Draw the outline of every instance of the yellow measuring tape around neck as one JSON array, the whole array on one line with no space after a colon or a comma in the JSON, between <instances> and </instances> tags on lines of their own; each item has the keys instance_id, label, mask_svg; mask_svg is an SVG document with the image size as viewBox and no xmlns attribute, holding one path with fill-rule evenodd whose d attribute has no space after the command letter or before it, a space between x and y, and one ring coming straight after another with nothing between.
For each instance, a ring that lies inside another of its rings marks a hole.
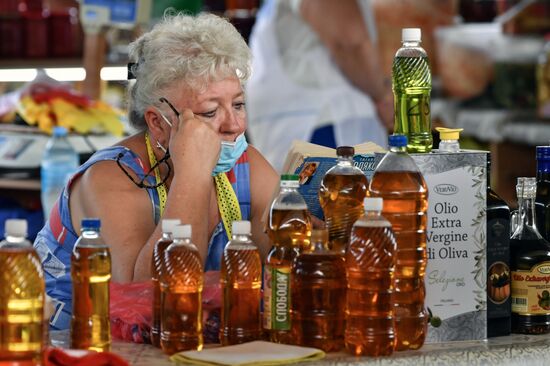
<instances>
[{"instance_id":1,"label":"yellow measuring tape around neck","mask_svg":"<svg viewBox=\"0 0 550 366\"><path fill-rule=\"evenodd\" d=\"M162 217L164 209L166 204L167 198L167 193L165 184L160 184L162 185L158 185L156 189L159 196L160 210L160 216ZM152 167L156 165L157 161L152 148L148 132L145 132L145 139L150 166ZM162 181L158 165L154 171L155 174L156 184L158 184Z\"/></svg>"},{"instance_id":2,"label":"yellow measuring tape around neck","mask_svg":"<svg viewBox=\"0 0 550 366\"><path fill-rule=\"evenodd\" d=\"M238 200L235 192L226 174L224 173L220 173L214 177L218 205L224 226L229 239L232 237L232 222L242 220L241 212Z\"/></svg>"}]
</instances>

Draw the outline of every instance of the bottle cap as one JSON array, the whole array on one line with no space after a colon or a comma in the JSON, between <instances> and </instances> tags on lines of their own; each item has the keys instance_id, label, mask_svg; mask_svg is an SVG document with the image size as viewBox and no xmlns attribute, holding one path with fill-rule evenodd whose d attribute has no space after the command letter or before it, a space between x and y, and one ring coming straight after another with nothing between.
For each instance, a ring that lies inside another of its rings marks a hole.
<instances>
[{"instance_id":1,"label":"bottle cap","mask_svg":"<svg viewBox=\"0 0 550 366\"><path fill-rule=\"evenodd\" d=\"M162 232L165 233L173 233L173 230L176 225L180 225L181 224L181 220L179 219L163 219L162 222Z\"/></svg>"},{"instance_id":2,"label":"bottle cap","mask_svg":"<svg viewBox=\"0 0 550 366\"><path fill-rule=\"evenodd\" d=\"M550 146L536 146L536 159L539 160L550 160Z\"/></svg>"},{"instance_id":3,"label":"bottle cap","mask_svg":"<svg viewBox=\"0 0 550 366\"><path fill-rule=\"evenodd\" d=\"M325 228L321 229L312 229L311 234L311 242L314 243L322 242L324 243L328 242L329 235L328 234L328 230Z\"/></svg>"},{"instance_id":4,"label":"bottle cap","mask_svg":"<svg viewBox=\"0 0 550 366\"><path fill-rule=\"evenodd\" d=\"M459 140L460 134L460 132L464 130L461 128L456 128L456 129L441 127L436 127L436 130L439 132L441 141L442 140Z\"/></svg>"},{"instance_id":5,"label":"bottle cap","mask_svg":"<svg viewBox=\"0 0 550 366\"><path fill-rule=\"evenodd\" d=\"M101 223L100 219L96 218L86 218L81 220L81 229L98 229L101 227Z\"/></svg>"},{"instance_id":6,"label":"bottle cap","mask_svg":"<svg viewBox=\"0 0 550 366\"><path fill-rule=\"evenodd\" d=\"M235 235L249 235L251 232L251 225L250 221L244 220L240 221L233 221L232 226L232 234Z\"/></svg>"},{"instance_id":7,"label":"bottle cap","mask_svg":"<svg viewBox=\"0 0 550 366\"><path fill-rule=\"evenodd\" d=\"M27 236L27 226L28 228L27 221L24 219L7 219L5 222L5 235L25 237Z\"/></svg>"},{"instance_id":8,"label":"bottle cap","mask_svg":"<svg viewBox=\"0 0 550 366\"><path fill-rule=\"evenodd\" d=\"M61 126L57 126L53 128L53 136L59 137L62 136L66 136L67 134L68 133L66 128Z\"/></svg>"},{"instance_id":9,"label":"bottle cap","mask_svg":"<svg viewBox=\"0 0 550 366\"><path fill-rule=\"evenodd\" d=\"M191 225L187 224L178 224L173 227L173 234L174 238L181 239L187 238L191 238L192 232L192 230Z\"/></svg>"},{"instance_id":10,"label":"bottle cap","mask_svg":"<svg viewBox=\"0 0 550 366\"><path fill-rule=\"evenodd\" d=\"M393 134L388 137L388 145L392 147L403 147L407 146L407 135Z\"/></svg>"},{"instance_id":11,"label":"bottle cap","mask_svg":"<svg viewBox=\"0 0 550 366\"><path fill-rule=\"evenodd\" d=\"M281 182L284 181L299 181L299 175L295 174L282 174L280 178Z\"/></svg>"},{"instance_id":12,"label":"bottle cap","mask_svg":"<svg viewBox=\"0 0 550 366\"><path fill-rule=\"evenodd\" d=\"M536 177L518 177L517 180L516 191L518 198L536 198Z\"/></svg>"},{"instance_id":13,"label":"bottle cap","mask_svg":"<svg viewBox=\"0 0 550 366\"><path fill-rule=\"evenodd\" d=\"M366 197L363 202L365 211L378 211L378 212L382 211L383 207L383 198L379 197Z\"/></svg>"},{"instance_id":14,"label":"bottle cap","mask_svg":"<svg viewBox=\"0 0 550 366\"><path fill-rule=\"evenodd\" d=\"M351 157L355 154L355 150L354 147L350 146L339 146L338 148L337 146L336 152L337 156L347 157Z\"/></svg>"},{"instance_id":15,"label":"bottle cap","mask_svg":"<svg viewBox=\"0 0 550 366\"><path fill-rule=\"evenodd\" d=\"M403 28L402 31L402 42L420 42L421 40L421 29L419 28Z\"/></svg>"}]
</instances>

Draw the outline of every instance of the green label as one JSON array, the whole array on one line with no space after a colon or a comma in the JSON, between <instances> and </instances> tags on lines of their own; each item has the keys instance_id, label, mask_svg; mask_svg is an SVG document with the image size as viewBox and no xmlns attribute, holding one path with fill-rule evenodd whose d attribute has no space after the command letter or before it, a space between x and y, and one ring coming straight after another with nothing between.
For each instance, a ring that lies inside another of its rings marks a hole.
<instances>
[{"instance_id":1,"label":"green label","mask_svg":"<svg viewBox=\"0 0 550 366\"><path fill-rule=\"evenodd\" d=\"M264 295L264 328L276 330L290 330L291 325L290 312L290 299L291 295L290 286L290 267L274 268L266 266L265 270Z\"/></svg>"}]
</instances>

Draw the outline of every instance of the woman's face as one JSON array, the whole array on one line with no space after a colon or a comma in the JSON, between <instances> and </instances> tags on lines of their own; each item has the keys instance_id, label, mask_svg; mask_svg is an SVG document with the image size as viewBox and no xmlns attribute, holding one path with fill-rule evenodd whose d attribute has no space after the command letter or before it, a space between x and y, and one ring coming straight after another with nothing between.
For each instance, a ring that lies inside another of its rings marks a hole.
<instances>
[{"instance_id":1,"label":"woman's face","mask_svg":"<svg viewBox=\"0 0 550 366\"><path fill-rule=\"evenodd\" d=\"M191 109L197 119L209 124L216 130L222 140L233 142L241 134L245 131L247 125L246 120L245 102L244 93L240 82L237 77L230 77L220 81L210 82L205 90L196 93L187 87L174 88L170 95L165 96L174 106L180 113L185 109Z\"/></svg>"}]
</instances>

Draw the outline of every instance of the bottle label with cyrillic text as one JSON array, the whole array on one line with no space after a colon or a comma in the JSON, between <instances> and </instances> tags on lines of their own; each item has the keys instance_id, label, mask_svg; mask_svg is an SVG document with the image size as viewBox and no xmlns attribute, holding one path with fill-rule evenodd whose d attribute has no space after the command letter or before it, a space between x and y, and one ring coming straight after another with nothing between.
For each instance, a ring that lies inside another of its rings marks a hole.
<instances>
[{"instance_id":1,"label":"bottle label with cyrillic text","mask_svg":"<svg viewBox=\"0 0 550 366\"><path fill-rule=\"evenodd\" d=\"M266 265L264 269L264 304L263 325L264 329L277 330L290 330L291 323L290 318L290 267L280 267L276 268Z\"/></svg>"},{"instance_id":2,"label":"bottle label with cyrillic text","mask_svg":"<svg viewBox=\"0 0 550 366\"><path fill-rule=\"evenodd\" d=\"M520 270L512 271L512 287L511 291L512 307L512 312L521 315L550 315L550 262L543 262L532 267L530 271L524 270Z\"/></svg>"}]
</instances>

